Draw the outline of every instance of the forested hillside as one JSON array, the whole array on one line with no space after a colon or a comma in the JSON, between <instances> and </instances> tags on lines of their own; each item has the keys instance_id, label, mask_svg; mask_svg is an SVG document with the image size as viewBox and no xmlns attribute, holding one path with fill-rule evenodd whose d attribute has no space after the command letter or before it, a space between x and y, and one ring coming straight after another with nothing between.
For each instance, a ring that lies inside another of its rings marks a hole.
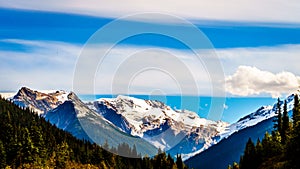
<instances>
[{"instance_id":1,"label":"forested hillside","mask_svg":"<svg viewBox=\"0 0 300 169\"><path fill-rule=\"evenodd\" d=\"M180 156L178 156L176 163L171 156L164 153L160 153L152 158L147 157L135 158L127 158L116 155L105 150L108 149L108 143L104 144L105 148L104 150L101 146L86 141L77 139L70 134L54 126L41 117L28 109L23 109L8 101L0 97L0 168L83 168L144 168L142 169L151 168L176 168L185 168ZM132 148L125 144L121 144L116 148L112 148L112 152L116 151L118 148L136 155L137 153L134 147Z\"/></svg>"},{"instance_id":2,"label":"forested hillside","mask_svg":"<svg viewBox=\"0 0 300 169\"><path fill-rule=\"evenodd\" d=\"M299 169L300 167L300 108L299 99L297 93L294 97L294 105L292 119L290 123L288 114L286 101L283 103L283 111L280 102L281 102L278 98L277 111L277 117L274 123L274 129L271 134L266 133L262 140L257 140L255 145L249 137L245 150L244 149L244 154L241 158L239 164L234 162L233 166L229 166L228 168L232 169L274 169L272 168L281 169Z\"/></svg>"}]
</instances>

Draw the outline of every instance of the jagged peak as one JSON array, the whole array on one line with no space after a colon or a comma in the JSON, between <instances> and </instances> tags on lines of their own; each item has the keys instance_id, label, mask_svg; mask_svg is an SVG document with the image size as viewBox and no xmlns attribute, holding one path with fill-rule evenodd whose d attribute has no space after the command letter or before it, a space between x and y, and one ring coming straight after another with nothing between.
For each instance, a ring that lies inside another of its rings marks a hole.
<instances>
[{"instance_id":1,"label":"jagged peak","mask_svg":"<svg viewBox=\"0 0 300 169\"><path fill-rule=\"evenodd\" d=\"M21 90L20 88L16 95L22 95L26 94L27 95L29 93L33 93L31 94L35 93L33 90L27 87L21 87Z\"/></svg>"},{"instance_id":2,"label":"jagged peak","mask_svg":"<svg viewBox=\"0 0 300 169\"><path fill-rule=\"evenodd\" d=\"M38 114L42 114L54 108L63 103L67 100L67 94L65 91L61 90L41 91L33 90L27 87L23 87L21 88L20 88L16 95L13 96L12 101L16 104L20 105L22 107L26 107L33 108Z\"/></svg>"},{"instance_id":3,"label":"jagged peak","mask_svg":"<svg viewBox=\"0 0 300 169\"><path fill-rule=\"evenodd\" d=\"M266 115L266 111L273 110L271 111L276 111L277 107L277 102L275 102L272 107L271 105L266 106L262 106L256 110L256 111L241 118L236 122L242 122L240 121L246 120L255 116L264 116ZM287 104L293 104L294 98L294 94L292 94L288 96L284 99L287 101ZM282 107L284 103L284 100L281 100L280 103ZM271 113L273 112L268 112Z\"/></svg>"},{"instance_id":4,"label":"jagged peak","mask_svg":"<svg viewBox=\"0 0 300 169\"><path fill-rule=\"evenodd\" d=\"M63 90L35 90L28 87L23 86L23 87L20 88L16 95L21 95L36 94L49 95L53 95L64 94L67 92Z\"/></svg>"},{"instance_id":5,"label":"jagged peak","mask_svg":"<svg viewBox=\"0 0 300 169\"><path fill-rule=\"evenodd\" d=\"M71 100L79 100L78 96L73 92L72 91L68 94L67 98Z\"/></svg>"},{"instance_id":6,"label":"jagged peak","mask_svg":"<svg viewBox=\"0 0 300 169\"><path fill-rule=\"evenodd\" d=\"M33 90L27 87L23 86L24 87L20 87L22 88L18 91L33 91Z\"/></svg>"},{"instance_id":7,"label":"jagged peak","mask_svg":"<svg viewBox=\"0 0 300 169\"><path fill-rule=\"evenodd\" d=\"M70 92L67 97L69 99L67 100L71 102L76 106L82 107L86 107L86 106L79 98L74 92Z\"/></svg>"}]
</instances>

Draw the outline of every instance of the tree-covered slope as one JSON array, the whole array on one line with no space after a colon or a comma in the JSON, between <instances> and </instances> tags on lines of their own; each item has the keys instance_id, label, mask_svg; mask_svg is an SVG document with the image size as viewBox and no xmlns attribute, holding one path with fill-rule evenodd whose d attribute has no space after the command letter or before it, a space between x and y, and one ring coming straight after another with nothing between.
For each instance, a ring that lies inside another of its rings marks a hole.
<instances>
[{"instance_id":1,"label":"tree-covered slope","mask_svg":"<svg viewBox=\"0 0 300 169\"><path fill-rule=\"evenodd\" d=\"M4 99L0 98L0 164L0 168L10 167L13 168L144 168L183 168L184 165L179 157L176 163L170 156L167 156L164 152L151 158L146 157L142 158L127 158L116 155L104 149L100 146L86 141L77 139L69 133L58 128L28 109L23 109ZM119 146L110 151L115 151L119 149L125 149L134 155L137 150L131 149L128 145L124 144ZM102 145L107 147L107 144Z\"/></svg>"},{"instance_id":2,"label":"tree-covered slope","mask_svg":"<svg viewBox=\"0 0 300 169\"><path fill-rule=\"evenodd\" d=\"M255 145L250 137L245 146L244 154L240 158L239 164L235 163L232 168L230 165L228 168L253 169L300 169L300 159L299 161L300 154L300 106L299 102L298 95L295 95L294 101L294 105L292 113L292 123L290 121L287 109L287 104L285 100L284 102L283 111L280 105L280 101L278 98L277 115L274 121L274 129L271 134L266 133L262 140L258 140Z\"/></svg>"},{"instance_id":3,"label":"tree-covered slope","mask_svg":"<svg viewBox=\"0 0 300 169\"><path fill-rule=\"evenodd\" d=\"M205 151L189 159L185 162L189 167L197 169L226 169L228 165L235 161L239 161L240 157L243 153L246 142L250 136L254 141L264 136L265 132L273 130L273 118L272 118L261 122L254 126L246 128L238 132L233 134L226 139L224 139L217 144L211 147Z\"/></svg>"}]
</instances>

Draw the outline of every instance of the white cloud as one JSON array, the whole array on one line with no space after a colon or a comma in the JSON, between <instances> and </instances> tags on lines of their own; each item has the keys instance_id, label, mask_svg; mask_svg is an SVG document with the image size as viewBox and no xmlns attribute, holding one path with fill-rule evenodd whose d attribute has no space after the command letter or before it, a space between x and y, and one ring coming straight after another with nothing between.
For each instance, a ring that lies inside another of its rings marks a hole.
<instances>
[{"instance_id":1,"label":"white cloud","mask_svg":"<svg viewBox=\"0 0 300 169\"><path fill-rule=\"evenodd\" d=\"M154 90L159 90L165 93L170 94L208 95L212 95L212 79L208 73L205 66L198 57L191 52L178 50L174 49L160 48L148 46L118 46L107 53L105 57L98 66L96 75L94 76L95 90L98 93L117 93L146 94ZM89 90L84 87L79 87L81 93L89 92ZM85 71L90 72L95 71L79 67L80 72ZM83 86L90 86L87 84L80 84ZM86 79L85 82L89 82L91 80ZM98 50L105 50L98 47Z\"/></svg>"},{"instance_id":2,"label":"white cloud","mask_svg":"<svg viewBox=\"0 0 300 169\"><path fill-rule=\"evenodd\" d=\"M208 0L204 1L194 0L187 1L177 0L164 0L166 1L152 0L141 1L137 0L125 0L121 1L113 0L88 0L84 1L78 0L66 0L62 1L58 0L48 0L44 1L34 0L28 0L24 1L16 0L6 0L1 2L0 6L3 7L24 9L28 9L50 11L84 14L98 16L118 17L135 13L146 12L166 13L177 16L194 20L204 19L215 20L245 21L264 22L300 23L300 15L299 11L300 7L300 3L296 0L283 1L281 0L250 0L246 1L234 0Z\"/></svg>"},{"instance_id":3,"label":"white cloud","mask_svg":"<svg viewBox=\"0 0 300 169\"><path fill-rule=\"evenodd\" d=\"M190 51L142 46L118 46L112 50L108 54L95 70L95 75L93 75L95 88L95 93L111 93L113 80L117 80L114 87L115 92L123 92L128 89L133 94L149 93L154 90L159 90L167 94L182 93L182 89L178 86L178 82L185 86L183 94L202 95L212 95L212 76L218 76L211 72L207 72L207 67L211 67L215 69L214 60L208 60L212 58L216 59L214 55L207 55L209 51L197 51L201 56L207 60L206 64L200 60ZM216 52L219 57L224 69L227 85L227 92L232 94L241 96L256 95L264 95L269 94L275 97L281 94L293 92L297 89L299 77L296 73L300 71L300 45L285 45L281 46L269 47L245 48L217 49ZM0 73L0 90L17 90L20 86L24 85L38 89L61 89L72 90L74 72L78 57L82 51L82 46L67 43L52 41L36 41L17 39L6 39L0 41L6 43L13 43L23 45L27 50L23 51L7 50L0 51ZM139 72L134 69L144 62L148 64L154 64L159 60L160 63L174 66L169 72L162 69L150 69ZM141 56L145 59L137 63L127 65L129 60L133 55ZM96 45L87 49L92 53L104 49ZM136 72L134 76L129 77L131 81L129 87L128 79L121 77L126 77L129 71ZM185 70L191 73L191 77L183 75L181 70ZM196 83L198 92L192 88L192 83ZM122 65L125 66L123 71L118 71ZM84 77L81 82L84 87L85 82ZM219 80L225 82L220 75ZM181 61L176 64L174 59ZM82 70L83 76L86 70Z\"/></svg>"},{"instance_id":4,"label":"white cloud","mask_svg":"<svg viewBox=\"0 0 300 169\"><path fill-rule=\"evenodd\" d=\"M270 72L257 69L256 67L244 66L239 66L236 72L232 75L226 78L226 90L230 93L234 95L242 96L257 95L265 93L269 94L273 97L278 97L282 94L288 94L294 92L298 89L300 82L300 77L295 75L290 72L282 72L274 74Z\"/></svg>"},{"instance_id":5,"label":"white cloud","mask_svg":"<svg viewBox=\"0 0 300 169\"><path fill-rule=\"evenodd\" d=\"M211 80L203 64L195 55L189 52L172 49L163 48L132 46L118 46L108 52L106 56L92 72L96 75L92 75L96 93L112 93L112 86L114 93L124 93L128 89L131 94L140 94L150 92L154 90L160 90L168 94L211 95ZM25 51L13 51L4 50L0 51L0 81L1 79L0 89L13 91L24 85L38 89L58 89L73 90L74 70L78 69L76 62L82 51L82 46L67 43L52 41L40 41L16 39L4 39L0 42L18 44L25 47ZM84 79L90 76L86 73L90 66L88 65L80 70L82 77L80 77L80 85L82 93L86 91L91 91L91 89L86 89L85 84L91 82ZM105 45L85 46L87 52L93 55L102 50L106 50ZM95 62L94 57L87 57L86 61L91 63ZM135 56L143 58L141 59L129 60ZM148 65L153 65L147 70L143 70ZM128 76L129 72L134 72L133 76ZM140 65L146 65L142 68ZM135 69L138 67L142 69Z\"/></svg>"},{"instance_id":6,"label":"white cloud","mask_svg":"<svg viewBox=\"0 0 300 169\"><path fill-rule=\"evenodd\" d=\"M22 86L26 86L38 89L63 89L67 90L71 89L72 83L73 71L75 66L76 60L81 48L77 45L60 42L50 41L33 41L17 39L5 39L0 41L2 42L22 45L26 49L25 51L11 50L4 50L0 51L0 82L1 80L0 89L3 90L8 90L13 91L17 90Z\"/></svg>"}]
</instances>

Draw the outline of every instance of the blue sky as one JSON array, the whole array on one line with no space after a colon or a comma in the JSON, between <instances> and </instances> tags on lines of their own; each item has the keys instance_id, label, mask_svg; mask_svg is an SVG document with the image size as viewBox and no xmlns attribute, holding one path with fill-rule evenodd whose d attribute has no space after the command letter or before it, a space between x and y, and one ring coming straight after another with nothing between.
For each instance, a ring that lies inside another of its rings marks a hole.
<instances>
[{"instance_id":1,"label":"blue sky","mask_svg":"<svg viewBox=\"0 0 300 169\"><path fill-rule=\"evenodd\" d=\"M84 44L93 33L106 24L114 20L114 18L110 18L90 16L75 14L58 13L42 11L36 11L17 9L0 8L1 30L0 39L18 39L37 40L60 41L80 44ZM268 46L272 46L286 44L300 44L300 24L266 24L264 25L253 22L233 22L200 20L194 23L213 43L214 47L219 48L251 47ZM184 47L171 40L166 38L159 42L154 39L162 39L162 36L149 35L147 36L142 36L128 40L124 43L134 45L140 45L177 48L184 48ZM13 44L7 45L3 42L0 47L4 49L8 48ZM170 24L169 27L178 27L179 30L181 25ZM126 21L129 22L136 22L136 24L152 24L135 21Z\"/></svg>"},{"instance_id":2,"label":"blue sky","mask_svg":"<svg viewBox=\"0 0 300 169\"><path fill-rule=\"evenodd\" d=\"M98 30L118 18L142 12L153 12L171 15L184 19L193 24L205 34L214 47L214 52L217 56L222 66L224 86L225 94L229 96L263 96L272 97L283 96L294 92L298 88L300 80L299 74L300 70L298 64L300 60L300 28L299 3L295 1L284 2L280 1L252 1L242 3L234 0L225 3L217 0L211 1L192 1L187 4L152 1L152 3L141 3L133 0L129 0L122 5L114 1L102 1L98 2L91 0L83 4L80 0L62 4L58 1L50 1L44 4L34 0L23 2L13 0L0 2L0 64L1 78L0 91L14 91L23 85L38 89L58 89L73 90L72 82L78 59L89 38ZM196 62L193 55L187 46L175 39L165 36L153 34L143 34L124 39L104 60L106 65L98 67L97 72L94 76L95 89L92 89L97 93L111 93L111 83L118 67L126 61L134 53L153 48L169 52L177 56L191 72L198 91L187 90L184 94L195 95L212 95L212 76L205 64ZM160 90L160 94L182 94L180 88L175 84L187 80L183 78L172 80L171 74L154 71L149 71L136 75L131 82L130 94L145 94ZM186 25L159 17L157 18L131 18L122 20L124 27L112 31L111 37L118 36L118 32L126 30L129 26L148 27L160 26L168 29L184 30ZM160 55L155 51L148 51L142 55ZM109 39L100 41L105 45L113 43ZM116 89L116 93L122 93L123 90ZM173 64L173 60L167 60L168 64ZM118 85L123 85L127 85L120 81Z\"/></svg>"}]
</instances>

